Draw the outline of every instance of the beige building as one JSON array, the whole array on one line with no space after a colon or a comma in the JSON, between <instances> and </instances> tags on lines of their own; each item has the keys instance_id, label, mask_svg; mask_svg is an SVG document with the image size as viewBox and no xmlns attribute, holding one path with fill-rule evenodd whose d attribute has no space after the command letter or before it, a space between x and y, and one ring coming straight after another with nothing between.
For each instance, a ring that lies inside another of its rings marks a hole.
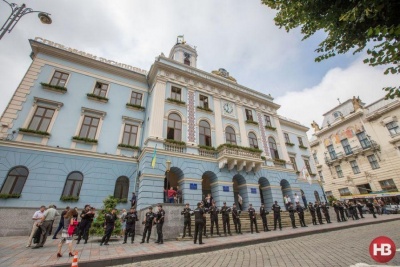
<instances>
[{"instance_id":1,"label":"beige building","mask_svg":"<svg viewBox=\"0 0 400 267\"><path fill-rule=\"evenodd\" d=\"M324 182L324 189L327 196L332 195L338 199L361 194L370 194L391 195L400 188L400 130L398 123L400 116L400 99L379 100L366 106L359 98L352 98L325 113L321 127L313 121L314 134L310 141L311 150L320 179Z\"/></svg>"}]
</instances>

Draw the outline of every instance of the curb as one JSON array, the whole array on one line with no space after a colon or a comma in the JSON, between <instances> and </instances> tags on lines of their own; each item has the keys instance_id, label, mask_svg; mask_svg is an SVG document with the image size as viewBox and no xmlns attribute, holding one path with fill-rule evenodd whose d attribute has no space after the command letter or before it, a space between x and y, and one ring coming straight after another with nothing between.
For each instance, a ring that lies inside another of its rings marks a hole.
<instances>
[{"instance_id":1,"label":"curb","mask_svg":"<svg viewBox=\"0 0 400 267\"><path fill-rule=\"evenodd\" d=\"M223 249L228 249L245 246L258 244L275 241L282 240L304 236L312 234L317 234L358 227L389 222L400 220L400 218L394 218L383 221L361 222L357 224L347 225L343 224L334 228L322 229L318 229L314 231L309 231L290 234L281 236L265 237L252 240L248 240L223 244L212 245L184 250L172 252L164 252L145 255L135 256L134 255L123 257L118 257L93 261L79 262L79 267L102 267L120 265L139 262L143 261L163 259L173 257L189 255L193 254L210 252ZM70 267L70 264L53 264L51 265L41 265L44 267L50 266L59 267Z\"/></svg>"}]
</instances>

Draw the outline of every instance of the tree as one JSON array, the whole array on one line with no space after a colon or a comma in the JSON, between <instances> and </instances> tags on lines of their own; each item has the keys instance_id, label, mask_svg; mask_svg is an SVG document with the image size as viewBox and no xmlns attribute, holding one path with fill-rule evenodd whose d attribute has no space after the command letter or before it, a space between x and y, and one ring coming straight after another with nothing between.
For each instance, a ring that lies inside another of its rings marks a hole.
<instances>
[{"instance_id":1,"label":"tree","mask_svg":"<svg viewBox=\"0 0 400 267\"><path fill-rule=\"evenodd\" d=\"M112 209L116 207L116 206L119 202L119 199L115 198L114 197L110 195L110 196L103 200L104 205L102 210L98 211L97 216L94 220L90 229L90 233L91 235L100 236L104 235L104 230L105 214L111 212ZM115 228L113 232L113 234L120 235L121 231L121 223L119 219L115 221ZM119 212L117 210L117 216Z\"/></svg>"},{"instance_id":2,"label":"tree","mask_svg":"<svg viewBox=\"0 0 400 267\"><path fill-rule=\"evenodd\" d=\"M384 66L386 69L384 74L400 74L400 1L396 0L294 0L262 0L262 3L273 9L278 11L274 19L277 26L285 28L288 32L294 28L301 27L301 32L304 36L302 40L305 40L320 30L324 31L327 35L326 39L321 42L315 51L320 54L315 58L316 63L339 54L343 54L351 50L354 54L362 51L367 47L367 58L363 61L371 66ZM386 98L400 97L400 86L383 88L387 93Z\"/></svg>"}]
</instances>

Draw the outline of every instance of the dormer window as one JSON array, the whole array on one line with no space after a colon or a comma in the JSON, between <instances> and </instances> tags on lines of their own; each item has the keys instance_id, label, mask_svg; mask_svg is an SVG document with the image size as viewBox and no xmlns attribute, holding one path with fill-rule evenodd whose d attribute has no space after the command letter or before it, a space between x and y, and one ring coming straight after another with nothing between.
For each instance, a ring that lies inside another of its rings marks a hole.
<instances>
[{"instance_id":1,"label":"dormer window","mask_svg":"<svg viewBox=\"0 0 400 267\"><path fill-rule=\"evenodd\" d=\"M337 111L333 113L333 115L335 119L335 120L339 118L343 117L343 114L339 111Z\"/></svg>"},{"instance_id":2,"label":"dormer window","mask_svg":"<svg viewBox=\"0 0 400 267\"><path fill-rule=\"evenodd\" d=\"M184 64L190 66L191 65L190 58L191 55L190 54L185 52L184 55Z\"/></svg>"}]
</instances>

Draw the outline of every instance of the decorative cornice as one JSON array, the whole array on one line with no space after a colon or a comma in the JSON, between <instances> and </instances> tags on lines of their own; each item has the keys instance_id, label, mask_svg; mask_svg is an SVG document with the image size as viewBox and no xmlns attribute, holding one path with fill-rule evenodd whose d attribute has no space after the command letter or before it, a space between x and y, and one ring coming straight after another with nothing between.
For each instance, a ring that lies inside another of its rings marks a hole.
<instances>
[{"instance_id":1,"label":"decorative cornice","mask_svg":"<svg viewBox=\"0 0 400 267\"><path fill-rule=\"evenodd\" d=\"M350 120L352 119L356 119L364 114L364 111L361 109L357 110L357 111L346 116L342 119L338 120L334 122L329 126L327 126L323 128L319 131L315 132L315 136L318 137L327 132L331 131L336 128L346 123Z\"/></svg>"}]
</instances>

